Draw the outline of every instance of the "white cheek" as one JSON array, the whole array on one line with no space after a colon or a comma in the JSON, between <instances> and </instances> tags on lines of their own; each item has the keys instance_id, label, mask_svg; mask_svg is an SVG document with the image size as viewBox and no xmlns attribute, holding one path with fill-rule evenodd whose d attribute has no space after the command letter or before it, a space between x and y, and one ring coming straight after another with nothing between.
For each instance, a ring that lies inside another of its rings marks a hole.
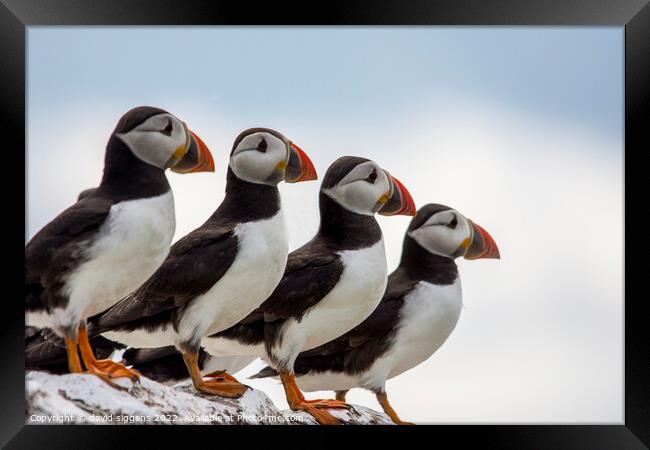
<instances>
[{"instance_id":1,"label":"white cheek","mask_svg":"<svg viewBox=\"0 0 650 450\"><path fill-rule=\"evenodd\" d=\"M417 229L409 233L417 242L431 253L444 256L448 256L454 253L464 238L460 238L462 231L455 229L451 229L443 225L438 225Z\"/></svg>"},{"instance_id":2,"label":"white cheek","mask_svg":"<svg viewBox=\"0 0 650 450\"><path fill-rule=\"evenodd\" d=\"M357 213L367 215L373 215L372 210L382 193L381 188L375 184L371 184L364 181L356 181L325 192L345 208Z\"/></svg>"},{"instance_id":3,"label":"white cheek","mask_svg":"<svg viewBox=\"0 0 650 450\"><path fill-rule=\"evenodd\" d=\"M168 136L161 133L149 131L147 132L135 130L125 134L116 134L129 148L138 158L147 163L160 168L163 168L174 152L179 146L184 145L184 139L179 138L179 134Z\"/></svg>"},{"instance_id":4,"label":"white cheek","mask_svg":"<svg viewBox=\"0 0 650 450\"><path fill-rule=\"evenodd\" d=\"M252 150L239 153L231 157L230 165L235 174L241 179L251 182L259 183L271 177L281 159L277 151L268 151L264 153Z\"/></svg>"},{"instance_id":5,"label":"white cheek","mask_svg":"<svg viewBox=\"0 0 650 450\"><path fill-rule=\"evenodd\" d=\"M389 182L387 177L383 171L380 171L377 179L374 185L375 187L375 191L380 194L380 195L389 191Z\"/></svg>"},{"instance_id":6,"label":"white cheek","mask_svg":"<svg viewBox=\"0 0 650 450\"><path fill-rule=\"evenodd\" d=\"M465 239L469 238L471 233L470 234L469 224L464 220L460 222L456 228L456 232L457 246L461 246L460 245Z\"/></svg>"}]
</instances>

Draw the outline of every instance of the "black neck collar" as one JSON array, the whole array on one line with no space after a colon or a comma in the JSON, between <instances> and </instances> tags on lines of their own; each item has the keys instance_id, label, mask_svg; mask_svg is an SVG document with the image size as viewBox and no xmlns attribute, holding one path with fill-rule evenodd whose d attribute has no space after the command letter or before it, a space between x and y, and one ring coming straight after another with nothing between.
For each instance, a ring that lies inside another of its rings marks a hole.
<instances>
[{"instance_id":1,"label":"black neck collar","mask_svg":"<svg viewBox=\"0 0 650 450\"><path fill-rule=\"evenodd\" d=\"M381 230L374 216L362 215L348 210L324 193L320 192L319 197L320 219L320 225L317 236L321 238L327 243L329 247L335 250L351 250L365 248L369 247L378 242L382 237Z\"/></svg>"},{"instance_id":2,"label":"black neck collar","mask_svg":"<svg viewBox=\"0 0 650 450\"><path fill-rule=\"evenodd\" d=\"M401 260L399 265L407 274L411 279L425 281L438 285L446 285L451 284L458 278L458 269L454 259L430 253L416 242L412 237L406 235L404 240Z\"/></svg>"},{"instance_id":3,"label":"black neck collar","mask_svg":"<svg viewBox=\"0 0 650 450\"><path fill-rule=\"evenodd\" d=\"M280 195L277 186L266 185L248 182L237 177L229 166L227 174L226 193L224 200L210 219L218 219L219 221L240 223L266 219L275 216L279 211L281 207Z\"/></svg>"},{"instance_id":4,"label":"black neck collar","mask_svg":"<svg viewBox=\"0 0 650 450\"><path fill-rule=\"evenodd\" d=\"M124 142L112 134L106 149L103 176L99 188L100 192L121 199L131 199L152 197L164 194L170 190L170 186L163 170L147 163L137 158Z\"/></svg>"}]
</instances>

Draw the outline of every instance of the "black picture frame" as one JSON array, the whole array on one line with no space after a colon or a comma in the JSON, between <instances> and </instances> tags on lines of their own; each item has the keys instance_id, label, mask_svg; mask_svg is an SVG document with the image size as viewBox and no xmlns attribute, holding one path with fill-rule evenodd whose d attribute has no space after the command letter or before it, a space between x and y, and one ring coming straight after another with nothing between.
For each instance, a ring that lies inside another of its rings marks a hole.
<instances>
[{"instance_id":1,"label":"black picture frame","mask_svg":"<svg viewBox=\"0 0 650 450\"><path fill-rule=\"evenodd\" d=\"M644 170L643 166L632 162L649 148L645 133L649 129L650 45L650 7L647 0L623 0L608 2L593 0L555 0L551 1L511 0L492 1L480 0L393 0L381 2L354 0L299 4L295 2L285 4L190 0L161 0L148 2L119 0L0 0L0 91L1 137L13 137L13 143L3 148L3 168L13 171L25 166L26 122L26 27L36 25L452 25L531 25L616 26L625 28L625 239L631 235L632 251L625 251L625 416L622 425L529 425L372 427L372 434L381 439L396 436L404 444L408 433L421 434L415 438L429 439L432 446L449 440L457 446L473 445L482 448L638 449L650 444L650 339L644 307L648 295L630 296L636 285L643 287L642 267L631 263L631 256L648 250L639 249L639 239L649 233L630 219L631 213L647 203L630 200L641 178L633 175L634 170ZM25 179L22 184L23 200L18 195L17 176L0 177L3 188L4 232L2 243L4 256L13 258L4 266L5 294L0 317L2 321L0 348L3 362L0 395L4 415L0 420L0 444L9 448L105 448L120 445L136 445L135 434L146 434L146 447L155 445L154 440L167 442L181 431L176 427L122 427L117 433L110 427L25 426L24 359L22 342L24 317L20 299L21 260L24 256L23 242L9 237L25 232ZM312 440L321 433L345 441L351 432L367 433L370 427L254 427L246 429L247 437L273 439L277 430L294 433L292 438ZM237 427L221 427L218 433L192 427L191 432L211 433L206 439L233 437ZM200 442L197 434L186 445Z\"/></svg>"}]
</instances>

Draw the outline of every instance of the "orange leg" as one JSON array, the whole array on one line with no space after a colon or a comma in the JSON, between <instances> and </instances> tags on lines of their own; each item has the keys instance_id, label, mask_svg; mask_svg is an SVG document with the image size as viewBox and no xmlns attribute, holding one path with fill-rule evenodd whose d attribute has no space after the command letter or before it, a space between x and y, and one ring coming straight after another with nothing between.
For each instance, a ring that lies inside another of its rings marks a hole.
<instances>
[{"instance_id":1,"label":"orange leg","mask_svg":"<svg viewBox=\"0 0 650 450\"><path fill-rule=\"evenodd\" d=\"M79 356L77 342L74 340L69 338L65 338L65 340L67 355L69 370L72 373L83 373L83 368Z\"/></svg>"},{"instance_id":2,"label":"orange leg","mask_svg":"<svg viewBox=\"0 0 650 450\"><path fill-rule=\"evenodd\" d=\"M384 411L391 419L395 424L402 425L415 425L414 423L402 421L389 403L386 392L379 392L381 393L376 393L376 397L378 401L382 407Z\"/></svg>"},{"instance_id":3,"label":"orange leg","mask_svg":"<svg viewBox=\"0 0 650 450\"><path fill-rule=\"evenodd\" d=\"M341 421L328 412L322 410L325 408L343 408L348 409L352 407L338 400L306 400L295 380L295 375L284 372L280 372L280 377L284 387L288 404L292 410L302 410L307 412L315 418L321 425L340 425Z\"/></svg>"},{"instance_id":4,"label":"orange leg","mask_svg":"<svg viewBox=\"0 0 650 450\"><path fill-rule=\"evenodd\" d=\"M133 369L126 368L124 365L109 359L97 360L94 355L93 351L89 342L87 330L85 326L80 326L78 333L78 339L81 356L83 362L86 367L88 372L98 376L108 382L112 385L117 386L109 380L113 378L127 377L134 381L138 381L140 373Z\"/></svg>"},{"instance_id":5,"label":"orange leg","mask_svg":"<svg viewBox=\"0 0 650 450\"><path fill-rule=\"evenodd\" d=\"M194 386L198 390L205 393L216 395L223 397L236 398L244 394L249 387L239 382L233 377L223 371L217 371L207 376L213 376L208 380L203 380L198 364L198 353L183 353L183 358L188 370Z\"/></svg>"}]
</instances>

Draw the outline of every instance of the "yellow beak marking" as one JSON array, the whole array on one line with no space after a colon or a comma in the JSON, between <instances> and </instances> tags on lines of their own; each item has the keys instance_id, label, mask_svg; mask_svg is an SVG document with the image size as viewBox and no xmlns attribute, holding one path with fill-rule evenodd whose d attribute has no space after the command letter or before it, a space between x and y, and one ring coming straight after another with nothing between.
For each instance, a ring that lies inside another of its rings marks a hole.
<instances>
[{"instance_id":1,"label":"yellow beak marking","mask_svg":"<svg viewBox=\"0 0 650 450\"><path fill-rule=\"evenodd\" d=\"M174 151L173 156L175 160L179 160L185 155L187 147L186 145L181 145L183 146L180 146Z\"/></svg>"}]
</instances>

